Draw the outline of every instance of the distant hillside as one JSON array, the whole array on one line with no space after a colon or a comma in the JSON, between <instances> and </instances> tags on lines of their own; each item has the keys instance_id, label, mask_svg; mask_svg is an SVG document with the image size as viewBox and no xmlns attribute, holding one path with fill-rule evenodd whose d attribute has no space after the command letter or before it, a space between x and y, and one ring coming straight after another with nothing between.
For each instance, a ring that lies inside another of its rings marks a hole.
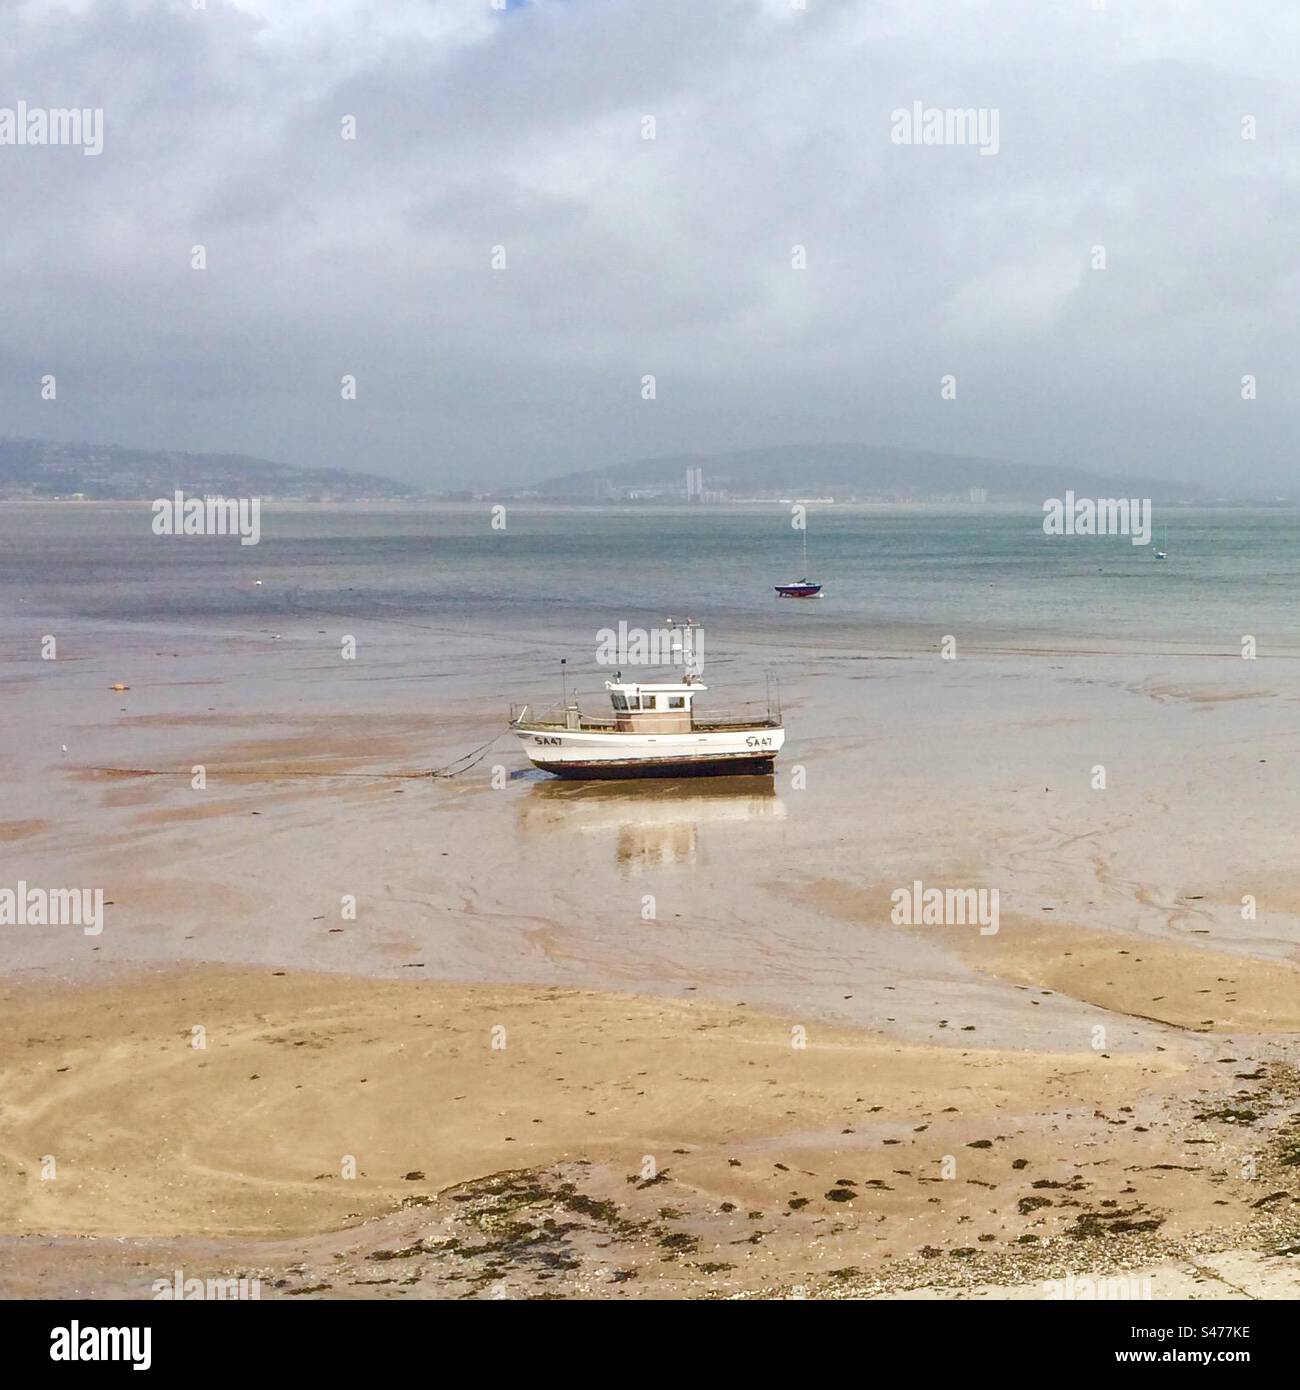
<instances>
[{"instance_id":1,"label":"distant hillside","mask_svg":"<svg viewBox=\"0 0 1300 1390\"><path fill-rule=\"evenodd\" d=\"M1100 474L1060 464L1024 465L970 456L931 453L883 447L820 444L783 446L706 455L674 455L564 475L534 485L540 496L596 499L649 493L668 499L684 496L686 468L702 467L704 489L738 498L830 495L839 500L933 500L948 497L968 498L971 488L986 489L989 501L1038 501L1073 489L1078 495L1147 497L1164 502L1201 499L1205 489L1193 484L1124 474Z\"/></svg>"},{"instance_id":2,"label":"distant hillside","mask_svg":"<svg viewBox=\"0 0 1300 1390\"><path fill-rule=\"evenodd\" d=\"M417 489L381 476L338 469L302 469L248 456L140 450L113 445L69 444L23 439L0 439L0 498L55 498L79 494L89 499L151 499L181 490L187 493L289 499L397 499L419 495Z\"/></svg>"}]
</instances>

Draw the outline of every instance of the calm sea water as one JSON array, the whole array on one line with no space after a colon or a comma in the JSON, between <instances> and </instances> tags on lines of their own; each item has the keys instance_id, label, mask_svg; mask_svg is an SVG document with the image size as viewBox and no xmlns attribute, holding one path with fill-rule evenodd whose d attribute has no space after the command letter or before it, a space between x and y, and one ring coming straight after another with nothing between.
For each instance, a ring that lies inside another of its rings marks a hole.
<instances>
[{"instance_id":1,"label":"calm sea water","mask_svg":"<svg viewBox=\"0 0 1300 1390\"><path fill-rule=\"evenodd\" d=\"M693 614L712 630L821 632L828 638L911 627L1041 638L1119 638L1236 648L1244 632L1276 645L1300 645L1300 513L1288 510L1179 510L1156 516L1152 546L1134 547L1127 538L1047 537L1038 510L812 508L809 574L826 585L824 600L804 603L774 598L771 585L803 574L799 539L784 508L507 508L505 530L492 530L488 505L328 509L265 504L260 545L245 547L228 538L162 538L152 535L148 505L0 505L0 605L10 616L48 614L129 620L194 620L238 624L320 613L528 632ZM1167 525L1169 560L1153 559Z\"/></svg>"}]
</instances>

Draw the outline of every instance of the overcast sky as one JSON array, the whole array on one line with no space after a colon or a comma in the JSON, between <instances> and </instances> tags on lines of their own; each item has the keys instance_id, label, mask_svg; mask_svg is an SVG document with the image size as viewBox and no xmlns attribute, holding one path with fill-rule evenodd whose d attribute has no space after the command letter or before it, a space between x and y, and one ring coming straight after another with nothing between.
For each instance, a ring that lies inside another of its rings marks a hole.
<instances>
[{"instance_id":1,"label":"overcast sky","mask_svg":"<svg viewBox=\"0 0 1300 1390\"><path fill-rule=\"evenodd\" d=\"M1296 320L1300 286L1300 4L1286 0L1004 0L736 0L512 0L504 13L487 0L205 0L0 0L0 106L104 108L104 152L0 144L0 433L251 453L293 463L357 466L433 485L523 480L661 453L804 442L882 443L1215 481L1295 482L1300 402ZM891 112L915 104L996 111L999 150L894 143ZM340 399L343 374L357 377L357 400ZM57 400L40 399L44 374L57 376ZM956 376L957 400L940 399L943 375ZM1242 401L1244 375L1258 378L1258 400ZM193 245L206 247L207 270L191 269Z\"/></svg>"}]
</instances>

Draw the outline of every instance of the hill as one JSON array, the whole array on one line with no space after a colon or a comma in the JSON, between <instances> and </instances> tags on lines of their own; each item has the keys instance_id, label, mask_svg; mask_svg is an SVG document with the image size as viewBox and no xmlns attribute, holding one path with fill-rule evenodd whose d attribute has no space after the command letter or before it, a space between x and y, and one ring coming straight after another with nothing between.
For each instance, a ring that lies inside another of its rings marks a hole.
<instances>
[{"instance_id":1,"label":"hill","mask_svg":"<svg viewBox=\"0 0 1300 1390\"><path fill-rule=\"evenodd\" d=\"M88 499L153 499L182 490L187 493L269 498L346 500L407 498L419 495L418 489L377 475L338 469L303 469L243 455L141 450L114 445L59 443L27 439L0 439L0 498L53 498L80 495Z\"/></svg>"},{"instance_id":2,"label":"hill","mask_svg":"<svg viewBox=\"0 0 1300 1390\"><path fill-rule=\"evenodd\" d=\"M830 495L839 500L915 500L968 499L971 489L985 489L989 501L1040 501L1071 489L1080 496L1141 496L1164 502L1201 500L1205 490L1195 484L1116 473L1098 473L1061 464L1028 465L968 456L859 445L795 445L718 453L672 455L555 477L534 485L534 493L551 498L610 499L631 494L668 500L684 496L687 467L701 467L705 492L740 498Z\"/></svg>"}]
</instances>

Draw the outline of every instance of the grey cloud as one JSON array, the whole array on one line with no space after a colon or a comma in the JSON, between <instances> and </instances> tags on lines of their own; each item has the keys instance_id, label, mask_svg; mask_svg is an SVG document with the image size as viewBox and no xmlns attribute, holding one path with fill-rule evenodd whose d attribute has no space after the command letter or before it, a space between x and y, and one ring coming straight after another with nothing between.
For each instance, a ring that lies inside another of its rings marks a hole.
<instances>
[{"instance_id":1,"label":"grey cloud","mask_svg":"<svg viewBox=\"0 0 1300 1390\"><path fill-rule=\"evenodd\" d=\"M1087 4L810 1L804 13L780 0L547 0L501 16L480 0L305 3L211 0L204 13L153 0L107 0L60 10L26 4L0 40L0 101L104 106L105 154L0 147L1 399L5 432L259 453L291 462L378 468L429 483L512 481L654 453L847 438L1031 460L1050 457L1213 482L1226 469L1262 480L1287 477L1295 424L1298 102L1284 55L1300 41L1300 16L1289 0L1163 0L1093 12ZM890 111L911 103L998 108L1000 153L890 144ZM1245 406L1236 386L1243 372L1259 375L1261 399ZM59 402L38 400L42 372L60 374ZM959 375L958 402L939 401L942 373ZM359 376L359 400L338 401L342 373ZM640 400L641 374L658 376L659 400ZM188 267L194 242L208 246L208 271ZM357 116L358 140L339 139L342 115ZM808 270L790 269L792 245L807 246ZM1255 142L1239 138L1246 113L1260 121ZM490 270L494 244L506 246L508 270ZM1104 273L1088 267L1096 243L1108 249ZM640 139L641 116L655 116L657 140Z\"/></svg>"}]
</instances>

